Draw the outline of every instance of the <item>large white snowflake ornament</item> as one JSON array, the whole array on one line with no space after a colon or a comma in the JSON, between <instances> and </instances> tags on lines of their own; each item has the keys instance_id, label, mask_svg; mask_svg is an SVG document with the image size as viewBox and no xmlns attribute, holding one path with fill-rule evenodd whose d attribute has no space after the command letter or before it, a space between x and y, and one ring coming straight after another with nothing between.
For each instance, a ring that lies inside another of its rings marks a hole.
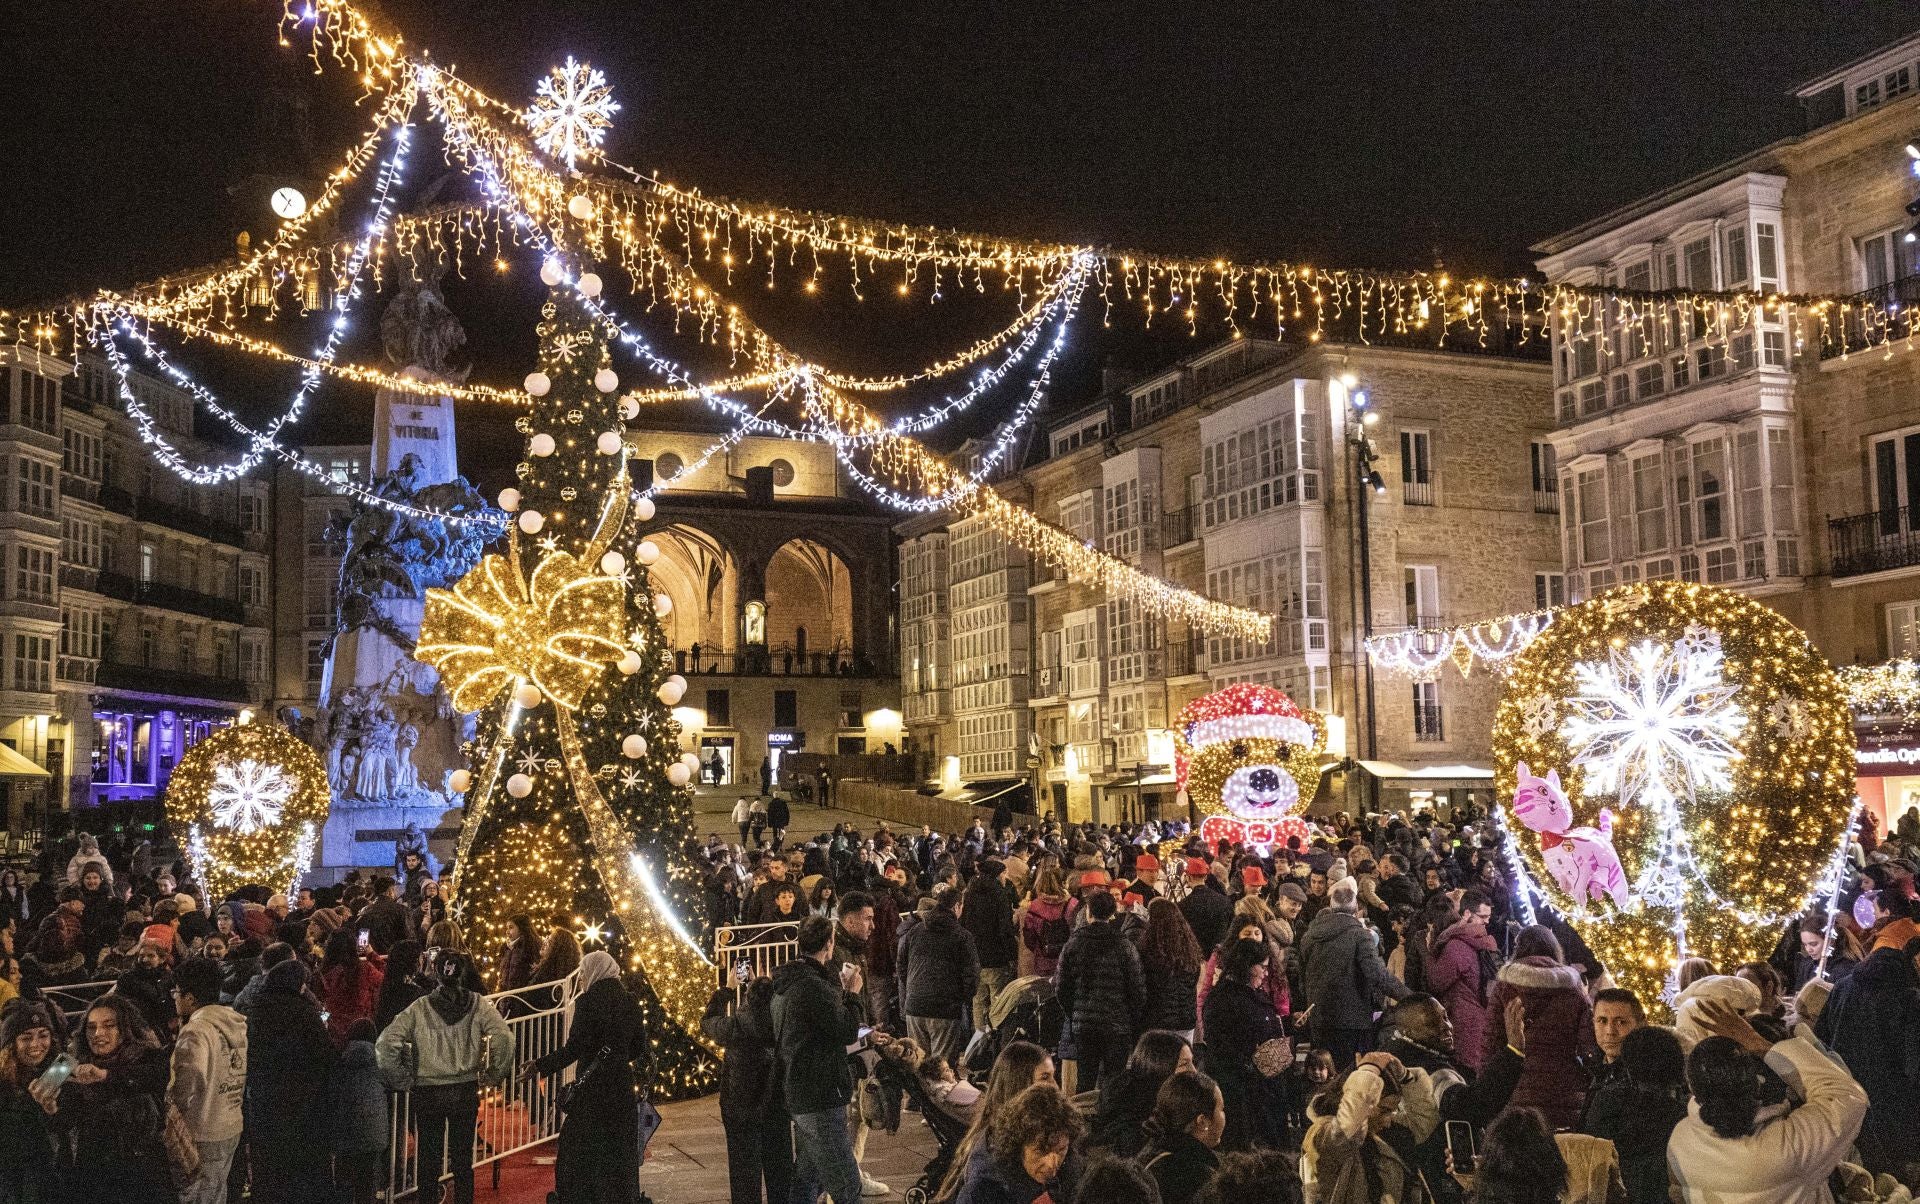
<instances>
[{"instance_id":1,"label":"large white snowflake ornament","mask_svg":"<svg viewBox=\"0 0 1920 1204\"><path fill-rule=\"evenodd\" d=\"M245 836L277 824L295 788L295 782L278 768L248 758L231 765L216 766L208 800L215 825Z\"/></svg>"},{"instance_id":2,"label":"large white snowflake ornament","mask_svg":"<svg viewBox=\"0 0 1920 1204\"><path fill-rule=\"evenodd\" d=\"M1613 650L1606 662L1584 662L1575 666L1576 692L1568 698L1563 733L1574 755L1573 763L1585 767L1589 792L1616 795L1622 803L1650 805L1695 793L1700 788L1731 789L1731 766L1741 755L1735 743L1746 729L1746 713L1733 701L1740 688L1722 680L1723 654L1717 638L1691 630L1671 647L1653 640Z\"/></svg>"},{"instance_id":3,"label":"large white snowflake ornament","mask_svg":"<svg viewBox=\"0 0 1920 1204\"><path fill-rule=\"evenodd\" d=\"M573 168L578 157L601 145L612 122L612 115L622 107L611 98L611 89L604 73L569 56L563 66L555 67L537 84L535 101L521 115L539 148Z\"/></svg>"}]
</instances>

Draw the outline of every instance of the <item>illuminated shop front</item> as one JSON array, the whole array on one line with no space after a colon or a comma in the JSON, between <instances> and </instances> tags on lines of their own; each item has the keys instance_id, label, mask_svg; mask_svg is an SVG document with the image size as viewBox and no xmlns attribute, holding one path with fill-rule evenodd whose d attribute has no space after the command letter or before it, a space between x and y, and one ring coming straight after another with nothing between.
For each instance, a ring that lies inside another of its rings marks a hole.
<instances>
[{"instance_id":1,"label":"illuminated shop front","mask_svg":"<svg viewBox=\"0 0 1920 1204\"><path fill-rule=\"evenodd\" d=\"M189 706L165 707L135 700L108 698L94 710L91 799L94 804L160 798L174 768L186 750L234 721L232 712Z\"/></svg>"}]
</instances>

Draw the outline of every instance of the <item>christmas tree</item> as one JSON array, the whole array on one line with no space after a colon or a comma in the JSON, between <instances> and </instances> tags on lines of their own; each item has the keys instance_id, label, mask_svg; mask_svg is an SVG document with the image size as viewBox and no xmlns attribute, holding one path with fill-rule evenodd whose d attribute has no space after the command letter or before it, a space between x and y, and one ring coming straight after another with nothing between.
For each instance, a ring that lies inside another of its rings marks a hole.
<instances>
[{"instance_id":1,"label":"christmas tree","mask_svg":"<svg viewBox=\"0 0 1920 1204\"><path fill-rule=\"evenodd\" d=\"M626 469L621 404L604 334L575 288L562 282L541 310L539 370L527 377L532 409L518 424L528 443L518 488L500 496L511 521L505 554L489 555L452 590L430 592L417 655L440 669L457 709L479 712L467 776L467 809L452 881L454 904L484 969L492 970L515 913L527 912L542 932L552 910L565 911L588 948L603 942L626 959L654 1041L656 1090L668 1098L708 1091L715 1077L714 1051L699 1037L698 1022L716 978L701 953L700 878L689 854L692 819L689 760L670 710L686 687L673 673L646 567L659 554L637 531L652 515L652 502L634 495Z\"/></svg>"}]
</instances>

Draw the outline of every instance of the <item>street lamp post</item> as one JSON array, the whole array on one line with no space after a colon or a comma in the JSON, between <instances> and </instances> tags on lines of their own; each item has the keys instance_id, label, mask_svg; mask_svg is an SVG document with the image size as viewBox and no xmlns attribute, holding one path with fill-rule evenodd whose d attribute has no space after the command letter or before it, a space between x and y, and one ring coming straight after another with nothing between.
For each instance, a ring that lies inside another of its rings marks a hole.
<instances>
[{"instance_id":1,"label":"street lamp post","mask_svg":"<svg viewBox=\"0 0 1920 1204\"><path fill-rule=\"evenodd\" d=\"M1367 431L1379 421L1379 414L1371 408L1367 390L1355 388L1351 377L1346 379L1350 418L1347 429L1354 454L1355 475L1353 485L1358 501L1358 546L1361 601L1361 670L1364 676L1365 708L1365 746L1368 760L1378 760L1374 671L1365 643L1373 634L1371 574L1370 513L1373 499L1386 493L1385 481L1377 467L1379 453ZM1367 774L1369 811L1378 811L1378 782L1371 773Z\"/></svg>"}]
</instances>

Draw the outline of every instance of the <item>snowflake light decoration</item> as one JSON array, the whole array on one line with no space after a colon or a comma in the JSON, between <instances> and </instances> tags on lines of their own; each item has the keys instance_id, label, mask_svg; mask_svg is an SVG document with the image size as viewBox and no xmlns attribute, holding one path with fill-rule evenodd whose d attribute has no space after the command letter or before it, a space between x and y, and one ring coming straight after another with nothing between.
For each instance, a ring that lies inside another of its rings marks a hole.
<instances>
[{"instance_id":1,"label":"snowflake light decoration","mask_svg":"<svg viewBox=\"0 0 1920 1204\"><path fill-rule=\"evenodd\" d=\"M1526 703L1523 710L1523 726L1528 735L1537 739L1545 736L1554 731L1558 720L1555 700L1550 696L1541 693Z\"/></svg>"},{"instance_id":2,"label":"snowflake light decoration","mask_svg":"<svg viewBox=\"0 0 1920 1204\"><path fill-rule=\"evenodd\" d=\"M1769 708L1768 717L1776 736L1795 742L1804 741L1812 731L1813 720L1804 701L1795 695L1781 695Z\"/></svg>"},{"instance_id":3,"label":"snowflake light decoration","mask_svg":"<svg viewBox=\"0 0 1920 1204\"><path fill-rule=\"evenodd\" d=\"M612 122L612 115L622 107L613 100L605 73L569 56L563 66L555 67L537 84L535 100L521 116L540 149L564 162L571 171L578 157L601 145Z\"/></svg>"},{"instance_id":4,"label":"snowflake light decoration","mask_svg":"<svg viewBox=\"0 0 1920 1204\"><path fill-rule=\"evenodd\" d=\"M208 798L209 809L216 826L245 836L277 824L295 788L295 783L279 769L252 759L243 759L233 764L216 766Z\"/></svg>"},{"instance_id":5,"label":"snowflake light decoration","mask_svg":"<svg viewBox=\"0 0 1920 1204\"><path fill-rule=\"evenodd\" d=\"M1611 653L1608 662L1584 662L1574 666L1576 692L1566 700L1570 711L1563 730L1575 764L1586 767L1589 793L1616 794L1624 804L1693 795L1699 787L1731 790L1731 764L1742 756L1734 743L1744 732L1747 716L1733 701L1740 688L1722 680L1723 654L1717 637L1688 635L1669 648L1651 639Z\"/></svg>"}]
</instances>

